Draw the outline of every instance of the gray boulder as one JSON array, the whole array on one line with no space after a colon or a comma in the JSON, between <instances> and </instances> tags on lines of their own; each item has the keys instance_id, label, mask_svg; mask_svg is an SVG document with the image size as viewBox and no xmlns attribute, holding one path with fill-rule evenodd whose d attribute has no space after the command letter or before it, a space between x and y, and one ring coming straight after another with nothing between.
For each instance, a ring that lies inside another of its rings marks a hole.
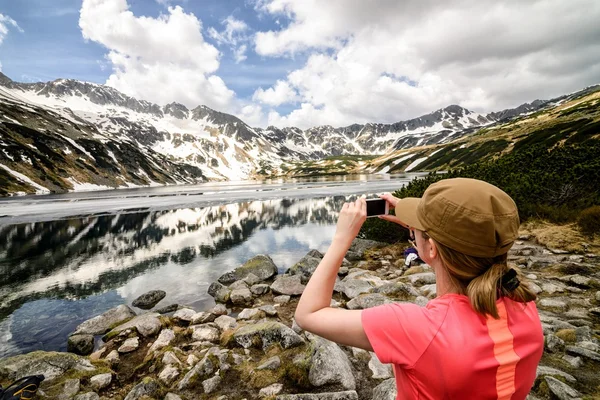
<instances>
[{"instance_id":1,"label":"gray boulder","mask_svg":"<svg viewBox=\"0 0 600 400\"><path fill-rule=\"evenodd\" d=\"M125 305L121 305L111 309L100 315L90 319L80 324L72 334L72 335L81 334L100 335L109 331L111 327L136 316L135 312L129 307Z\"/></svg>"},{"instance_id":2,"label":"gray boulder","mask_svg":"<svg viewBox=\"0 0 600 400\"><path fill-rule=\"evenodd\" d=\"M378 358L374 353L371 353L371 358L368 364L368 366L372 373L372 379L388 379L393 377L392 366L389 364L382 364Z\"/></svg>"},{"instance_id":3,"label":"gray boulder","mask_svg":"<svg viewBox=\"0 0 600 400\"><path fill-rule=\"evenodd\" d=\"M108 338L127 330L134 329L141 335L145 337L152 336L160 332L162 325L159 319L160 314L156 313L150 313L137 316L125 323L118 326L110 331L105 337Z\"/></svg>"},{"instance_id":4,"label":"gray boulder","mask_svg":"<svg viewBox=\"0 0 600 400\"><path fill-rule=\"evenodd\" d=\"M598 362L600 362L600 353L581 347L577 346L567 346L566 349L566 353L570 355L579 356Z\"/></svg>"},{"instance_id":5,"label":"gray boulder","mask_svg":"<svg viewBox=\"0 0 600 400\"><path fill-rule=\"evenodd\" d=\"M173 314L173 318L182 321L187 322L191 322L193 318L197 313L193 310L189 308L182 308L177 311Z\"/></svg>"},{"instance_id":6,"label":"gray boulder","mask_svg":"<svg viewBox=\"0 0 600 400\"><path fill-rule=\"evenodd\" d=\"M405 283L399 282L391 282L375 288L373 290L374 293L380 293L393 298L400 300L406 301L419 296L419 292L412 286Z\"/></svg>"},{"instance_id":7,"label":"gray boulder","mask_svg":"<svg viewBox=\"0 0 600 400\"><path fill-rule=\"evenodd\" d=\"M61 397L67 398L71 398L78 394L80 390L81 383L79 379L66 379L64 383L62 393L61 392Z\"/></svg>"},{"instance_id":8,"label":"gray boulder","mask_svg":"<svg viewBox=\"0 0 600 400\"><path fill-rule=\"evenodd\" d=\"M44 375L46 380L51 380L60 376L70 371L94 371L96 368L86 359L71 353L49 352L38 351L8 358L0 359L0 379L4 380L13 381L31 375Z\"/></svg>"},{"instance_id":9,"label":"gray boulder","mask_svg":"<svg viewBox=\"0 0 600 400\"><path fill-rule=\"evenodd\" d=\"M419 273L411 275L408 276L408 280L414 285L420 285L434 284L436 281L435 274L432 272L425 272L423 273Z\"/></svg>"},{"instance_id":10,"label":"gray boulder","mask_svg":"<svg viewBox=\"0 0 600 400\"><path fill-rule=\"evenodd\" d=\"M111 384L112 380L112 374L110 373L104 373L106 374L102 374L96 375L90 378L90 386L91 386L93 390L98 391L103 389L107 387Z\"/></svg>"},{"instance_id":11,"label":"gray boulder","mask_svg":"<svg viewBox=\"0 0 600 400\"><path fill-rule=\"evenodd\" d=\"M166 296L166 292L161 290L153 290L143 294L134 300L132 304L135 307L143 309L148 310L152 308Z\"/></svg>"},{"instance_id":12,"label":"gray boulder","mask_svg":"<svg viewBox=\"0 0 600 400\"><path fill-rule=\"evenodd\" d=\"M217 366L213 360L215 358L209 356L209 354L206 354L201 361L195 364L195 365L184 377L177 386L179 390L183 390L187 388L199 379L207 376L213 373L217 368Z\"/></svg>"},{"instance_id":13,"label":"gray boulder","mask_svg":"<svg viewBox=\"0 0 600 400\"><path fill-rule=\"evenodd\" d=\"M143 396L147 396L152 397L160 391L160 386L158 382L151 378L146 377L131 390L127 395L124 400L138 400Z\"/></svg>"},{"instance_id":14,"label":"gray boulder","mask_svg":"<svg viewBox=\"0 0 600 400\"><path fill-rule=\"evenodd\" d=\"M314 350L312 355L309 373L309 381L314 386L322 386L328 384L338 384L347 390L355 390L356 384L349 359L336 343L311 334L311 340Z\"/></svg>"},{"instance_id":15,"label":"gray boulder","mask_svg":"<svg viewBox=\"0 0 600 400\"><path fill-rule=\"evenodd\" d=\"M301 281L301 277L298 275L282 275L277 278L270 287L272 292L279 295L301 295L305 288Z\"/></svg>"},{"instance_id":16,"label":"gray boulder","mask_svg":"<svg viewBox=\"0 0 600 400\"><path fill-rule=\"evenodd\" d=\"M175 337L173 330L169 329L163 329L154 343L153 343L148 352L149 354L155 351L157 351L169 345Z\"/></svg>"},{"instance_id":17,"label":"gray boulder","mask_svg":"<svg viewBox=\"0 0 600 400\"><path fill-rule=\"evenodd\" d=\"M267 294L270 290L270 286L267 284L256 284L250 287L250 289L251 293L258 296L261 295Z\"/></svg>"},{"instance_id":18,"label":"gray boulder","mask_svg":"<svg viewBox=\"0 0 600 400\"><path fill-rule=\"evenodd\" d=\"M364 294L357 297L351 300L347 304L347 308L351 310L360 309L365 309L374 307L385 304L392 303L387 297L379 293L373 293L369 294Z\"/></svg>"},{"instance_id":19,"label":"gray boulder","mask_svg":"<svg viewBox=\"0 0 600 400\"><path fill-rule=\"evenodd\" d=\"M137 337L127 339L118 349L118 353L128 353L136 350L139 346L139 338Z\"/></svg>"},{"instance_id":20,"label":"gray boulder","mask_svg":"<svg viewBox=\"0 0 600 400\"><path fill-rule=\"evenodd\" d=\"M385 243L369 240L357 238L353 240L353 241L346 255L346 258L351 261L359 260L363 258L366 251L373 248L385 246Z\"/></svg>"},{"instance_id":21,"label":"gray boulder","mask_svg":"<svg viewBox=\"0 0 600 400\"><path fill-rule=\"evenodd\" d=\"M549 389L559 400L568 400L581 398L582 395L577 391L571 387L557 379L547 375L544 379L545 379Z\"/></svg>"},{"instance_id":22,"label":"gray boulder","mask_svg":"<svg viewBox=\"0 0 600 400\"><path fill-rule=\"evenodd\" d=\"M365 280L355 279L350 279L340 282L337 286L337 290L344 293L348 298L352 299L362 294L369 293L374 287L371 283Z\"/></svg>"},{"instance_id":23,"label":"gray boulder","mask_svg":"<svg viewBox=\"0 0 600 400\"><path fill-rule=\"evenodd\" d=\"M395 400L397 396L397 389L394 377L386 380L377 386L373 390L373 395L372 400Z\"/></svg>"},{"instance_id":24,"label":"gray boulder","mask_svg":"<svg viewBox=\"0 0 600 400\"><path fill-rule=\"evenodd\" d=\"M215 324L209 323L207 324L191 326L190 328L193 330L192 336L192 340L199 341L218 342L220 337L219 330Z\"/></svg>"},{"instance_id":25,"label":"gray boulder","mask_svg":"<svg viewBox=\"0 0 600 400\"><path fill-rule=\"evenodd\" d=\"M241 280L247 278L249 274L253 274L262 281L267 280L278 273L277 267L269 255L257 255L238 268L221 276L218 280L222 285L230 284L238 280Z\"/></svg>"},{"instance_id":26,"label":"gray boulder","mask_svg":"<svg viewBox=\"0 0 600 400\"><path fill-rule=\"evenodd\" d=\"M276 400L358 400L358 395L356 391L352 390L353 391L334 392L314 393L296 394L292 394L280 395L276 396Z\"/></svg>"},{"instance_id":27,"label":"gray boulder","mask_svg":"<svg viewBox=\"0 0 600 400\"><path fill-rule=\"evenodd\" d=\"M208 294L214 298L216 302L224 303L228 302L230 298L231 290L222 284L218 282L213 282L208 289Z\"/></svg>"},{"instance_id":28,"label":"gray boulder","mask_svg":"<svg viewBox=\"0 0 600 400\"><path fill-rule=\"evenodd\" d=\"M203 381L202 384L204 391L207 395L215 391L218 387L221 382L221 377L218 375Z\"/></svg>"},{"instance_id":29,"label":"gray boulder","mask_svg":"<svg viewBox=\"0 0 600 400\"><path fill-rule=\"evenodd\" d=\"M67 349L69 352L74 353L80 355L88 355L92 353L94 348L94 335L84 334L82 335L73 335L68 338Z\"/></svg>"},{"instance_id":30,"label":"gray boulder","mask_svg":"<svg viewBox=\"0 0 600 400\"><path fill-rule=\"evenodd\" d=\"M100 398L98 394L94 392L87 392L89 393L81 394L80 394L74 397L73 400L100 400Z\"/></svg>"},{"instance_id":31,"label":"gray boulder","mask_svg":"<svg viewBox=\"0 0 600 400\"><path fill-rule=\"evenodd\" d=\"M236 305L246 305L251 303L253 299L252 294L248 288L243 288L239 289L236 289L231 291L230 295L230 299L233 304Z\"/></svg>"},{"instance_id":32,"label":"gray boulder","mask_svg":"<svg viewBox=\"0 0 600 400\"><path fill-rule=\"evenodd\" d=\"M315 250L311 250L311 251L286 271L286 274L291 275L297 275L301 277L301 283L306 284L314 272L321 261L323 256L321 253Z\"/></svg>"},{"instance_id":33,"label":"gray boulder","mask_svg":"<svg viewBox=\"0 0 600 400\"><path fill-rule=\"evenodd\" d=\"M269 322L258 323L241 327L234 334L234 339L236 343L244 348L256 347L265 349L275 343L279 343L285 349L298 346L304 343L304 340L290 328L278 322L268 321Z\"/></svg>"}]
</instances>

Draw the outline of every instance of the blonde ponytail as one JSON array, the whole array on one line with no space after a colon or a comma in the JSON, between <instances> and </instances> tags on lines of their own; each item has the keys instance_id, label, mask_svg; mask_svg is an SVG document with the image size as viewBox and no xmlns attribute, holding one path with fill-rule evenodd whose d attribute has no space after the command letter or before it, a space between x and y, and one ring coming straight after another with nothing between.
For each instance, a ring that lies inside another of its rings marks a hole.
<instances>
[{"instance_id":1,"label":"blonde ponytail","mask_svg":"<svg viewBox=\"0 0 600 400\"><path fill-rule=\"evenodd\" d=\"M442 262L448 273L449 278L457 291L468 296L474 310L484 316L491 315L495 320L499 318L496 302L499 297L506 297L517 302L524 303L535 300L536 296L529 286L528 282L519 269L515 267L509 268L506 254L492 258L482 258L465 255L436 242L435 242ZM509 284L503 284L503 278L511 269L514 270Z\"/></svg>"}]
</instances>

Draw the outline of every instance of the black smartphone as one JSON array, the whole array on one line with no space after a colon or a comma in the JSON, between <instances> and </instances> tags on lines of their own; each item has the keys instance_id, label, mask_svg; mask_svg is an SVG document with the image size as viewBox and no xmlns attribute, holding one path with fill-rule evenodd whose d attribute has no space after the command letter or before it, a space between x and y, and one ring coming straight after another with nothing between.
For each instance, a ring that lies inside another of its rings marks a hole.
<instances>
[{"instance_id":1,"label":"black smartphone","mask_svg":"<svg viewBox=\"0 0 600 400\"><path fill-rule=\"evenodd\" d=\"M380 215L384 215L388 214L389 210L389 205L385 199L366 199L367 211L367 218L371 217L375 217Z\"/></svg>"}]
</instances>

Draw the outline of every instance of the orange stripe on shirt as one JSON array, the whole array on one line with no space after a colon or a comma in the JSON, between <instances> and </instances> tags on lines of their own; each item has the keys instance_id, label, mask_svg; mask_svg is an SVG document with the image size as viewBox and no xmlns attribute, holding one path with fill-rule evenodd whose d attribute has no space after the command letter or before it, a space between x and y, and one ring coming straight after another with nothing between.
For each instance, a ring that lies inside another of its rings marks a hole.
<instances>
[{"instance_id":1,"label":"orange stripe on shirt","mask_svg":"<svg viewBox=\"0 0 600 400\"><path fill-rule=\"evenodd\" d=\"M497 303L498 312L500 317L498 320L488 316L487 324L489 335L494 343L494 355L499 364L496 374L496 385L497 395L499 400L510 400L511 396L515 393L515 376L516 366L520 358L516 353L514 349L513 336L508 327L508 321L506 308L504 302L502 301Z\"/></svg>"}]
</instances>

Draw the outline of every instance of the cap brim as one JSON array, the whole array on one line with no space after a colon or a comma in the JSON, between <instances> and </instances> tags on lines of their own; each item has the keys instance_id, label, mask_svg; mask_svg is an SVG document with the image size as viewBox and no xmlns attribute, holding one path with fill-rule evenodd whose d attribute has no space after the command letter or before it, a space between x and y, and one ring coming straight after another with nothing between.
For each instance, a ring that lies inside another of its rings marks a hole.
<instances>
[{"instance_id":1,"label":"cap brim","mask_svg":"<svg viewBox=\"0 0 600 400\"><path fill-rule=\"evenodd\" d=\"M420 198L402 198L396 205L394 209L396 217L401 221L404 226L408 228L410 227L415 228L421 231L425 231L426 230L423 225L419 220L417 216L417 209L419 204L421 200Z\"/></svg>"}]
</instances>

